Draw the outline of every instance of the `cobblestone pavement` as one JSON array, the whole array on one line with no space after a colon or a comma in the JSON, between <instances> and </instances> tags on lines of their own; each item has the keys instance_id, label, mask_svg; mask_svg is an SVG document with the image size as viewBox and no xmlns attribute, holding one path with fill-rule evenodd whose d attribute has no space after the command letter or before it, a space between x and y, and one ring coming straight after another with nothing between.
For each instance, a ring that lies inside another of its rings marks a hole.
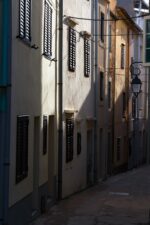
<instances>
[{"instance_id":1,"label":"cobblestone pavement","mask_svg":"<svg viewBox=\"0 0 150 225\"><path fill-rule=\"evenodd\" d=\"M71 197L60 202L49 210L49 212L32 223L32 225L146 225L150 224L149 222L150 198L150 166L146 166L141 168L130 171L126 173L117 175L110 178L106 182L101 182L97 185L85 191L75 195Z\"/></svg>"}]
</instances>

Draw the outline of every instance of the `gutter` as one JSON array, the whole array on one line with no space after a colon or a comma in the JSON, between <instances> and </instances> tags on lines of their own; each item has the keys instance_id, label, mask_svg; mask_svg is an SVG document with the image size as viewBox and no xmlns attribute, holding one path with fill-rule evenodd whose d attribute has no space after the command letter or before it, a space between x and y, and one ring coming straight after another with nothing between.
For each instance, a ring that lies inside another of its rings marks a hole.
<instances>
[{"instance_id":1,"label":"gutter","mask_svg":"<svg viewBox=\"0 0 150 225\"><path fill-rule=\"evenodd\" d=\"M1 22L2 20L1 27L1 31L0 33L2 34L1 41L0 45L1 43L2 54L0 60L1 60L0 65L1 63L0 74L0 225L8 224L8 219L9 197L9 172L10 158L9 160L10 154L10 115L11 93L11 87L10 83L11 79L11 21L11 0L4 0L2 1L1 2L1 9L2 11L0 15L2 15Z\"/></svg>"}]
</instances>

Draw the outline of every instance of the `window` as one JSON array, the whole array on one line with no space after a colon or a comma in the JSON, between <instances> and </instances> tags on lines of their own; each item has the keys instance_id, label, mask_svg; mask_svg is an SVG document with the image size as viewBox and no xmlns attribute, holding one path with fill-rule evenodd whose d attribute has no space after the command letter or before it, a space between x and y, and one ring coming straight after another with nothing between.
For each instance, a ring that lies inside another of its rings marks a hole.
<instances>
[{"instance_id":1,"label":"window","mask_svg":"<svg viewBox=\"0 0 150 225\"><path fill-rule=\"evenodd\" d=\"M43 119L43 154L44 156L47 152L47 116L44 116Z\"/></svg>"},{"instance_id":2,"label":"window","mask_svg":"<svg viewBox=\"0 0 150 225\"><path fill-rule=\"evenodd\" d=\"M121 151L120 153L121 149L121 138L117 138L117 161L120 161L120 157Z\"/></svg>"},{"instance_id":3,"label":"window","mask_svg":"<svg viewBox=\"0 0 150 225\"><path fill-rule=\"evenodd\" d=\"M31 41L31 0L20 0L20 4L19 17L19 37L29 42Z\"/></svg>"},{"instance_id":4,"label":"window","mask_svg":"<svg viewBox=\"0 0 150 225\"><path fill-rule=\"evenodd\" d=\"M73 71L75 71L76 63L76 33L74 29L70 27L69 28L69 71L75 72Z\"/></svg>"},{"instance_id":5,"label":"window","mask_svg":"<svg viewBox=\"0 0 150 225\"><path fill-rule=\"evenodd\" d=\"M108 82L108 107L110 110L111 106L111 82Z\"/></svg>"},{"instance_id":6,"label":"window","mask_svg":"<svg viewBox=\"0 0 150 225\"><path fill-rule=\"evenodd\" d=\"M89 40L85 38L84 39L84 73L85 77L89 77L90 73L90 47Z\"/></svg>"},{"instance_id":7,"label":"window","mask_svg":"<svg viewBox=\"0 0 150 225\"><path fill-rule=\"evenodd\" d=\"M145 54L144 59L145 63L149 63L150 61L150 20L148 17L145 22L146 23L144 35L146 36L144 37L145 43Z\"/></svg>"},{"instance_id":8,"label":"window","mask_svg":"<svg viewBox=\"0 0 150 225\"><path fill-rule=\"evenodd\" d=\"M67 118L66 121L66 162L69 162L73 160L73 147L74 141L73 143L74 135L74 122L72 118Z\"/></svg>"},{"instance_id":9,"label":"window","mask_svg":"<svg viewBox=\"0 0 150 225\"><path fill-rule=\"evenodd\" d=\"M44 18L44 55L48 57L51 57L52 55L52 9L49 3L47 2L49 1L45 1L45 5Z\"/></svg>"},{"instance_id":10,"label":"window","mask_svg":"<svg viewBox=\"0 0 150 225\"><path fill-rule=\"evenodd\" d=\"M23 179L27 177L28 173L28 133L29 117L27 116L18 116L17 119L17 128L16 145L16 183L18 183L23 180Z\"/></svg>"},{"instance_id":11,"label":"window","mask_svg":"<svg viewBox=\"0 0 150 225\"><path fill-rule=\"evenodd\" d=\"M101 18L100 31L100 37L102 42L104 42L104 13L101 12Z\"/></svg>"},{"instance_id":12,"label":"window","mask_svg":"<svg viewBox=\"0 0 150 225\"><path fill-rule=\"evenodd\" d=\"M123 44L121 44L121 69L124 69L125 67L125 45Z\"/></svg>"},{"instance_id":13,"label":"window","mask_svg":"<svg viewBox=\"0 0 150 225\"><path fill-rule=\"evenodd\" d=\"M102 72L100 72L100 100L103 101L103 96L104 98L103 94L104 96L104 73Z\"/></svg>"},{"instance_id":14,"label":"window","mask_svg":"<svg viewBox=\"0 0 150 225\"><path fill-rule=\"evenodd\" d=\"M122 99L122 116L125 117L126 107L126 96L125 92L123 92Z\"/></svg>"},{"instance_id":15,"label":"window","mask_svg":"<svg viewBox=\"0 0 150 225\"><path fill-rule=\"evenodd\" d=\"M112 44L112 37L111 24L109 27L109 52L111 52L112 48L111 50Z\"/></svg>"},{"instance_id":16,"label":"window","mask_svg":"<svg viewBox=\"0 0 150 225\"><path fill-rule=\"evenodd\" d=\"M77 135L77 154L78 156L81 152L81 133L78 132Z\"/></svg>"},{"instance_id":17,"label":"window","mask_svg":"<svg viewBox=\"0 0 150 225\"><path fill-rule=\"evenodd\" d=\"M135 118L136 116L136 98L134 97L132 97L132 117Z\"/></svg>"}]
</instances>

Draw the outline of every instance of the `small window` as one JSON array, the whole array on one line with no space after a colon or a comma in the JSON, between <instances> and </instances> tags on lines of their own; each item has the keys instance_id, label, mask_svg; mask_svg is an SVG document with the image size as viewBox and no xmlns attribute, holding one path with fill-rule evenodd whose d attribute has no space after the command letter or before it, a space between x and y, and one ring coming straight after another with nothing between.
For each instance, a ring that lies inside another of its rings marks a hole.
<instances>
[{"instance_id":1,"label":"small window","mask_svg":"<svg viewBox=\"0 0 150 225\"><path fill-rule=\"evenodd\" d=\"M100 37L102 42L104 42L104 13L101 12L101 19L100 23L101 21L100 26Z\"/></svg>"},{"instance_id":2,"label":"small window","mask_svg":"<svg viewBox=\"0 0 150 225\"><path fill-rule=\"evenodd\" d=\"M20 0L19 17L19 36L20 38L25 40L29 42L31 41L31 0Z\"/></svg>"},{"instance_id":3,"label":"small window","mask_svg":"<svg viewBox=\"0 0 150 225\"><path fill-rule=\"evenodd\" d=\"M18 183L20 182L27 177L28 173L28 133L29 117L27 116L18 116L17 119L17 128L16 145L16 183Z\"/></svg>"},{"instance_id":4,"label":"small window","mask_svg":"<svg viewBox=\"0 0 150 225\"><path fill-rule=\"evenodd\" d=\"M90 47L89 40L85 38L84 39L84 73L85 77L89 77L90 73Z\"/></svg>"},{"instance_id":5,"label":"small window","mask_svg":"<svg viewBox=\"0 0 150 225\"><path fill-rule=\"evenodd\" d=\"M122 102L122 113L123 119L125 117L126 107L126 96L125 92L123 92L123 96L122 99L123 97Z\"/></svg>"},{"instance_id":6,"label":"small window","mask_svg":"<svg viewBox=\"0 0 150 225\"><path fill-rule=\"evenodd\" d=\"M121 44L121 69L124 69L125 67L125 45L123 44Z\"/></svg>"},{"instance_id":7,"label":"small window","mask_svg":"<svg viewBox=\"0 0 150 225\"><path fill-rule=\"evenodd\" d=\"M67 163L73 160L73 153L74 137L74 120L71 118L67 118L66 121L66 161Z\"/></svg>"},{"instance_id":8,"label":"small window","mask_svg":"<svg viewBox=\"0 0 150 225\"><path fill-rule=\"evenodd\" d=\"M44 55L50 58L52 55L52 9L49 3L47 2L49 1L45 1L44 17Z\"/></svg>"},{"instance_id":9,"label":"small window","mask_svg":"<svg viewBox=\"0 0 150 225\"><path fill-rule=\"evenodd\" d=\"M111 109L111 82L108 82L108 108Z\"/></svg>"},{"instance_id":10,"label":"small window","mask_svg":"<svg viewBox=\"0 0 150 225\"><path fill-rule=\"evenodd\" d=\"M120 161L121 149L121 138L117 138L117 161Z\"/></svg>"},{"instance_id":11,"label":"small window","mask_svg":"<svg viewBox=\"0 0 150 225\"><path fill-rule=\"evenodd\" d=\"M70 71L74 72L76 67L76 34L75 30L71 27L69 27L69 71Z\"/></svg>"},{"instance_id":12,"label":"small window","mask_svg":"<svg viewBox=\"0 0 150 225\"><path fill-rule=\"evenodd\" d=\"M44 156L47 152L47 116L44 116L43 119L43 154Z\"/></svg>"},{"instance_id":13,"label":"small window","mask_svg":"<svg viewBox=\"0 0 150 225\"><path fill-rule=\"evenodd\" d=\"M81 133L78 132L77 135L77 155L81 154Z\"/></svg>"},{"instance_id":14,"label":"small window","mask_svg":"<svg viewBox=\"0 0 150 225\"><path fill-rule=\"evenodd\" d=\"M104 95L104 73L102 72L100 72L100 100L103 101Z\"/></svg>"}]
</instances>

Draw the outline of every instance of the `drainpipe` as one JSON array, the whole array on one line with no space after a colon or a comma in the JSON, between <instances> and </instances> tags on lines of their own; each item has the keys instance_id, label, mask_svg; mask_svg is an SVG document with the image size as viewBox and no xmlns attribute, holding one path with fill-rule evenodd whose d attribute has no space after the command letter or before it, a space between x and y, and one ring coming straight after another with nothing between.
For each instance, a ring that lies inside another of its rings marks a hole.
<instances>
[{"instance_id":1,"label":"drainpipe","mask_svg":"<svg viewBox=\"0 0 150 225\"><path fill-rule=\"evenodd\" d=\"M1 21L2 21L0 27L1 31L0 34L2 35L0 41L1 48L0 63L1 67L0 68L0 225L8 224L8 212L9 198L8 200L9 192L9 169L10 161L9 157L10 153L10 105L11 97L10 88L11 60L11 0L4 0L2 1L1 2L1 11L0 15L2 16Z\"/></svg>"},{"instance_id":2,"label":"drainpipe","mask_svg":"<svg viewBox=\"0 0 150 225\"><path fill-rule=\"evenodd\" d=\"M93 21L93 29L95 37L94 42L95 40L95 47L94 52L95 60L93 60L94 66L93 68L94 72L93 74L94 78L94 112L96 120L95 119L94 128L94 182L96 183L98 179L98 166L97 147L97 133L98 115L97 110L98 112L98 0L94 0L93 3L94 17L95 21Z\"/></svg>"},{"instance_id":3,"label":"drainpipe","mask_svg":"<svg viewBox=\"0 0 150 225\"><path fill-rule=\"evenodd\" d=\"M59 47L58 60L58 71L59 69L58 76L58 83L57 81L58 89L58 199L60 200L62 197L62 179L63 155L63 117L62 119L63 111L62 113L63 107L63 1L61 0L59 0L59 26L58 31L59 29L58 39L59 37L58 43Z\"/></svg>"}]
</instances>

